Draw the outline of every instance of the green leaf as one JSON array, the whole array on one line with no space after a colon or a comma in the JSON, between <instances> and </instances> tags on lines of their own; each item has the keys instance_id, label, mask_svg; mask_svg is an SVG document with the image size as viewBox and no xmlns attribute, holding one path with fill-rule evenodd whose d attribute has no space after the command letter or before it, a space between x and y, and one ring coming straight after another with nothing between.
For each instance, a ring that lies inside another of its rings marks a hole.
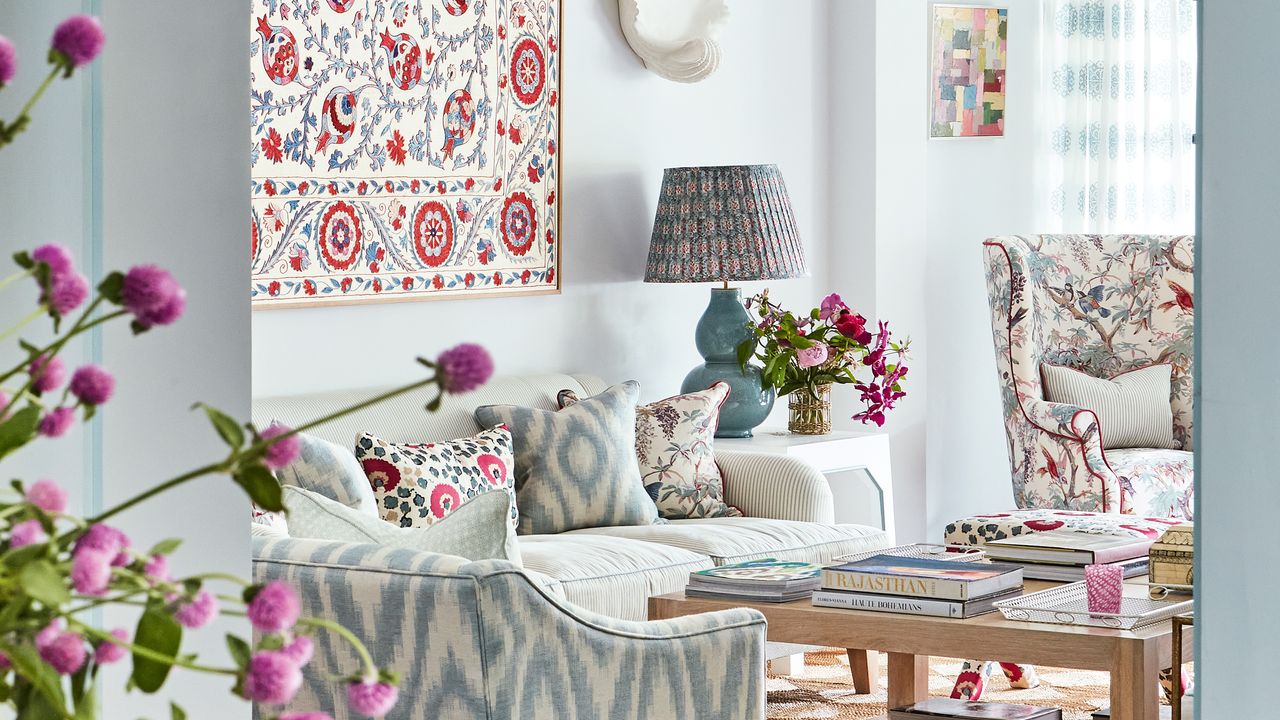
<instances>
[{"instance_id":1,"label":"green leaf","mask_svg":"<svg viewBox=\"0 0 1280 720\"><path fill-rule=\"evenodd\" d=\"M35 261L27 251L21 251L14 254L12 257L16 264L23 269L28 270L32 269L35 265Z\"/></svg>"},{"instance_id":2,"label":"green leaf","mask_svg":"<svg viewBox=\"0 0 1280 720\"><path fill-rule=\"evenodd\" d=\"M170 706L171 714L171 720L186 720L187 716L186 712L181 707L175 703L171 702Z\"/></svg>"},{"instance_id":3,"label":"green leaf","mask_svg":"<svg viewBox=\"0 0 1280 720\"><path fill-rule=\"evenodd\" d=\"M35 437L40 417L40 408L35 405L30 405L14 413L6 420L0 423L0 459L29 443Z\"/></svg>"},{"instance_id":4,"label":"green leaf","mask_svg":"<svg viewBox=\"0 0 1280 720\"><path fill-rule=\"evenodd\" d=\"M176 551L182 544L182 539L176 538L170 538L157 543L148 550L147 556L164 555L169 555Z\"/></svg>"},{"instance_id":5,"label":"green leaf","mask_svg":"<svg viewBox=\"0 0 1280 720\"><path fill-rule=\"evenodd\" d=\"M60 677L53 668L42 661L33 647L6 643L0 643L0 649L9 659L17 673L30 682L36 692L32 694L28 706L36 705L37 698L43 698L45 707L61 709L65 708L65 700ZM59 711L52 715L23 715L22 717L42 718L46 717L61 718L65 714Z\"/></svg>"},{"instance_id":6,"label":"green leaf","mask_svg":"<svg viewBox=\"0 0 1280 720\"><path fill-rule=\"evenodd\" d=\"M83 693L78 700L76 705L74 719L77 720L98 720L97 704L96 701L97 695L93 688L92 683L88 683L85 687Z\"/></svg>"},{"instance_id":7,"label":"green leaf","mask_svg":"<svg viewBox=\"0 0 1280 720\"><path fill-rule=\"evenodd\" d=\"M438 395L425 406L426 412L437 412L441 407L443 399L443 395Z\"/></svg>"},{"instance_id":8,"label":"green leaf","mask_svg":"<svg viewBox=\"0 0 1280 720\"><path fill-rule=\"evenodd\" d=\"M14 570L21 568L33 560L44 555L48 549L46 544L40 543L9 550L4 554L2 562L5 567Z\"/></svg>"},{"instance_id":9,"label":"green leaf","mask_svg":"<svg viewBox=\"0 0 1280 720\"><path fill-rule=\"evenodd\" d=\"M226 634L226 643L231 656L239 668L243 669L248 665L252 652L250 645L244 640L232 634Z\"/></svg>"},{"instance_id":10,"label":"green leaf","mask_svg":"<svg viewBox=\"0 0 1280 720\"><path fill-rule=\"evenodd\" d=\"M70 600L70 593L63 578L51 562L42 558L30 562L24 565L19 573L19 580L23 590L26 594L51 608L58 607Z\"/></svg>"},{"instance_id":11,"label":"green leaf","mask_svg":"<svg viewBox=\"0 0 1280 720\"><path fill-rule=\"evenodd\" d=\"M255 464L240 468L233 476L233 480L244 489L254 503L262 510L276 512L283 512L282 492L279 482L266 467L260 464Z\"/></svg>"},{"instance_id":12,"label":"green leaf","mask_svg":"<svg viewBox=\"0 0 1280 720\"><path fill-rule=\"evenodd\" d=\"M87 404L84 406L83 417L83 421L86 422L90 421L96 413L96 406Z\"/></svg>"},{"instance_id":13,"label":"green leaf","mask_svg":"<svg viewBox=\"0 0 1280 720\"><path fill-rule=\"evenodd\" d=\"M745 369L753 356L757 342L755 339L748 339L738 345L736 349L736 355L740 368Z\"/></svg>"},{"instance_id":14,"label":"green leaf","mask_svg":"<svg viewBox=\"0 0 1280 720\"><path fill-rule=\"evenodd\" d=\"M107 275L98 286L98 291L105 299L114 304L119 305L123 302L121 294L124 282L124 275L117 271Z\"/></svg>"},{"instance_id":15,"label":"green leaf","mask_svg":"<svg viewBox=\"0 0 1280 720\"><path fill-rule=\"evenodd\" d=\"M234 449L239 449L244 445L245 439L244 433L237 421L215 408L203 403L197 403L195 407L202 408L219 435L227 445Z\"/></svg>"},{"instance_id":16,"label":"green leaf","mask_svg":"<svg viewBox=\"0 0 1280 720\"><path fill-rule=\"evenodd\" d=\"M150 330L150 326L142 323L137 320L133 320L130 324L131 331L135 336L140 335Z\"/></svg>"},{"instance_id":17,"label":"green leaf","mask_svg":"<svg viewBox=\"0 0 1280 720\"><path fill-rule=\"evenodd\" d=\"M181 643L182 628L169 613L158 607L151 607L145 611L139 620L134 639L134 644L171 658L176 656ZM169 663L134 654L132 680L138 689L149 694L158 691L164 684L171 668Z\"/></svg>"}]
</instances>

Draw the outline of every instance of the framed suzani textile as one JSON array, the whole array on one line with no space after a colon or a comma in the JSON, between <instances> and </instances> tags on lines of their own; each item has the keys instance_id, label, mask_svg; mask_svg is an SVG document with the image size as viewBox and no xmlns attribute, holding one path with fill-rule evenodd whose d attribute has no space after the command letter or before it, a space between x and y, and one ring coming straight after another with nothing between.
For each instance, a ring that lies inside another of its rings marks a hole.
<instances>
[{"instance_id":1,"label":"framed suzani textile","mask_svg":"<svg viewBox=\"0 0 1280 720\"><path fill-rule=\"evenodd\" d=\"M252 144L252 296L255 307L553 292L559 288L560 70L560 0L254 0L250 29Z\"/></svg>"},{"instance_id":2,"label":"framed suzani textile","mask_svg":"<svg viewBox=\"0 0 1280 720\"><path fill-rule=\"evenodd\" d=\"M1004 135L1006 88L1008 9L980 6L933 5L932 12L930 137L975 137Z\"/></svg>"}]
</instances>

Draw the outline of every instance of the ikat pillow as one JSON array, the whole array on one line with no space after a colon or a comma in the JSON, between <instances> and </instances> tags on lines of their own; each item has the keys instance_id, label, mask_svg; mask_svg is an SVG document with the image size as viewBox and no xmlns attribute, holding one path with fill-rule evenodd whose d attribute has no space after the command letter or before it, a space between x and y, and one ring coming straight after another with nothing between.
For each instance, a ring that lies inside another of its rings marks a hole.
<instances>
[{"instance_id":1,"label":"ikat pillow","mask_svg":"<svg viewBox=\"0 0 1280 720\"><path fill-rule=\"evenodd\" d=\"M347 506L374 516L378 514L375 498L365 474L353 453L344 447L305 433L299 433L300 451L298 459L276 472L282 485L291 485L324 495Z\"/></svg>"},{"instance_id":2,"label":"ikat pillow","mask_svg":"<svg viewBox=\"0 0 1280 720\"><path fill-rule=\"evenodd\" d=\"M671 397L637 408L635 427L636 456L642 480L661 517L668 520L717 517L741 517L741 511L725 503L723 479L715 460L713 445L720 408L728 397L731 386L719 381L706 390ZM560 407L566 408L580 401L572 390L563 390L558 396Z\"/></svg>"},{"instance_id":3,"label":"ikat pillow","mask_svg":"<svg viewBox=\"0 0 1280 720\"><path fill-rule=\"evenodd\" d=\"M1097 415L1104 449L1138 448L1175 449L1179 447L1174 437L1171 398L1172 367L1168 364L1155 364L1122 373L1110 379L1096 378L1073 368L1045 363L1041 367L1046 400L1091 410Z\"/></svg>"},{"instance_id":4,"label":"ikat pillow","mask_svg":"<svg viewBox=\"0 0 1280 720\"><path fill-rule=\"evenodd\" d=\"M645 491L635 459L635 422L639 383L630 382L618 385L558 412L511 406L481 406L474 413L481 426L504 424L511 429L515 450L515 480L520 513L519 534L548 534L586 528L653 524L660 521L655 507Z\"/></svg>"}]
</instances>

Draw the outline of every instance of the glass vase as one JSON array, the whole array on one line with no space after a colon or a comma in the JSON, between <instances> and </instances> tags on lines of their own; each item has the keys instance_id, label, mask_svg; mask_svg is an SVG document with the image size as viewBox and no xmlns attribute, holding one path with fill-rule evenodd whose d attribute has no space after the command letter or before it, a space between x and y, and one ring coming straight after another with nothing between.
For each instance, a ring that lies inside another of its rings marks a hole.
<instances>
[{"instance_id":1,"label":"glass vase","mask_svg":"<svg viewBox=\"0 0 1280 720\"><path fill-rule=\"evenodd\" d=\"M789 395L789 430L793 433L809 435L822 435L832 432L831 409L831 384L816 386L817 398L813 397L807 390L801 389Z\"/></svg>"}]
</instances>

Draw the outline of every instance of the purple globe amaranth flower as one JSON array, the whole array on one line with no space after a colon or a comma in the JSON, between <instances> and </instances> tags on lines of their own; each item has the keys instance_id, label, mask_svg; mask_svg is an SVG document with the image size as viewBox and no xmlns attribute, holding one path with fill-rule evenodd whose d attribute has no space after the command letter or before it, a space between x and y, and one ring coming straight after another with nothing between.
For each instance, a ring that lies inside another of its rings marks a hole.
<instances>
[{"instance_id":1,"label":"purple globe amaranth flower","mask_svg":"<svg viewBox=\"0 0 1280 720\"><path fill-rule=\"evenodd\" d=\"M79 68L93 61L100 53L105 43L105 34L97 18L87 15L74 15L65 20L56 28L51 41L52 49L61 55L72 68Z\"/></svg>"},{"instance_id":2,"label":"purple globe amaranth flower","mask_svg":"<svg viewBox=\"0 0 1280 720\"><path fill-rule=\"evenodd\" d=\"M323 712L316 711L312 712L292 712L284 713L278 716L278 720L333 720L331 715Z\"/></svg>"},{"instance_id":3,"label":"purple globe amaranth flower","mask_svg":"<svg viewBox=\"0 0 1280 720\"><path fill-rule=\"evenodd\" d=\"M6 671L12 668L12 663L8 656L2 652L0 652L0 671Z\"/></svg>"},{"instance_id":4,"label":"purple globe amaranth flower","mask_svg":"<svg viewBox=\"0 0 1280 720\"><path fill-rule=\"evenodd\" d=\"M82 305L89 296L89 283L86 277L79 272L69 271L52 275L49 289L42 301L60 315L64 316L69 314Z\"/></svg>"},{"instance_id":5,"label":"purple globe amaranth flower","mask_svg":"<svg viewBox=\"0 0 1280 720\"><path fill-rule=\"evenodd\" d=\"M47 513L62 513L66 511L68 499L66 492L61 486L51 480L43 479L31 485L26 492L27 501Z\"/></svg>"},{"instance_id":6,"label":"purple globe amaranth flower","mask_svg":"<svg viewBox=\"0 0 1280 720\"><path fill-rule=\"evenodd\" d=\"M49 357L42 355L32 360L28 367L28 372L32 379L32 390L38 393L50 392L62 386L65 380L66 370L63 361L57 356Z\"/></svg>"},{"instance_id":7,"label":"purple globe amaranth flower","mask_svg":"<svg viewBox=\"0 0 1280 720\"><path fill-rule=\"evenodd\" d=\"M45 414L39 422L38 431L40 435L51 438L63 437L74 423L75 417L74 412L76 408L68 406L56 408Z\"/></svg>"},{"instance_id":8,"label":"purple globe amaranth flower","mask_svg":"<svg viewBox=\"0 0 1280 720\"><path fill-rule=\"evenodd\" d=\"M35 261L44 263L49 266L51 274L56 275L68 272L73 270L74 262L73 254L67 246L57 243L50 243L37 247L32 251L31 256Z\"/></svg>"},{"instance_id":9,"label":"purple globe amaranth flower","mask_svg":"<svg viewBox=\"0 0 1280 720\"><path fill-rule=\"evenodd\" d=\"M312 640L306 636L297 636L293 641L281 648L280 652L284 654L296 663L300 667L308 664L312 659L314 652L314 645Z\"/></svg>"},{"instance_id":10,"label":"purple globe amaranth flower","mask_svg":"<svg viewBox=\"0 0 1280 720\"><path fill-rule=\"evenodd\" d=\"M130 653L124 646L103 639L95 648L95 659L98 665L112 664L124 659ZM122 628L116 628L109 633L120 642L129 642L128 632Z\"/></svg>"},{"instance_id":11,"label":"purple globe amaranth flower","mask_svg":"<svg viewBox=\"0 0 1280 720\"><path fill-rule=\"evenodd\" d=\"M278 633L293 627L296 623L301 611L300 602L295 592L282 582L273 581L264 585L254 596L246 608L247 616L253 626L258 630L265 633Z\"/></svg>"},{"instance_id":12,"label":"purple globe amaranth flower","mask_svg":"<svg viewBox=\"0 0 1280 720\"><path fill-rule=\"evenodd\" d=\"M77 369L72 376L69 387L71 393L84 404L96 406L106 403L113 395L115 384L115 380L111 373L99 365L86 365Z\"/></svg>"},{"instance_id":13,"label":"purple globe amaranth flower","mask_svg":"<svg viewBox=\"0 0 1280 720\"><path fill-rule=\"evenodd\" d=\"M87 658L87 652L83 638L78 634L63 630L57 623L52 623L36 636L36 646L40 657L56 671L61 674L68 675L77 672L84 664Z\"/></svg>"},{"instance_id":14,"label":"purple globe amaranth flower","mask_svg":"<svg viewBox=\"0 0 1280 720\"><path fill-rule=\"evenodd\" d=\"M95 550L109 554L113 559L119 553L130 547L131 541L123 531L105 524L99 523L89 527L76 541L73 552L77 553L86 550Z\"/></svg>"},{"instance_id":15,"label":"purple globe amaranth flower","mask_svg":"<svg viewBox=\"0 0 1280 720\"><path fill-rule=\"evenodd\" d=\"M112 561L116 553L86 547L77 549L73 557L70 572L71 583L76 592L91 596L100 596L105 594L109 587L112 574Z\"/></svg>"},{"instance_id":16,"label":"purple globe amaranth flower","mask_svg":"<svg viewBox=\"0 0 1280 720\"><path fill-rule=\"evenodd\" d=\"M398 697L398 690L395 686L388 683L371 680L358 681L348 684L347 693L349 706L358 713L370 717L381 717L391 710L396 704Z\"/></svg>"},{"instance_id":17,"label":"purple globe amaranth flower","mask_svg":"<svg viewBox=\"0 0 1280 720\"><path fill-rule=\"evenodd\" d=\"M293 432L292 428L279 424L273 424L262 431L260 435L263 440L268 440L287 435L288 436L269 445L264 452L263 463L269 470L276 471L292 463L299 455L301 451L301 438L296 434L288 434Z\"/></svg>"},{"instance_id":18,"label":"purple globe amaranth flower","mask_svg":"<svg viewBox=\"0 0 1280 720\"><path fill-rule=\"evenodd\" d=\"M263 704L280 705L288 703L294 696L302 684L302 674L299 666L291 659L279 651L262 651L253 655L248 663L242 685L243 695L246 699Z\"/></svg>"},{"instance_id":19,"label":"purple globe amaranth flower","mask_svg":"<svg viewBox=\"0 0 1280 720\"><path fill-rule=\"evenodd\" d=\"M34 519L29 519L15 524L11 529L10 540L10 548L14 549L34 544L45 542L48 538L40 522Z\"/></svg>"},{"instance_id":20,"label":"purple globe amaranth flower","mask_svg":"<svg viewBox=\"0 0 1280 720\"><path fill-rule=\"evenodd\" d=\"M175 294L163 305L156 309L144 312L137 316L137 321L142 328L147 329L159 325L163 326L171 324L179 319L185 311L186 305L186 295L185 290L179 288Z\"/></svg>"},{"instance_id":21,"label":"purple globe amaranth flower","mask_svg":"<svg viewBox=\"0 0 1280 720\"><path fill-rule=\"evenodd\" d=\"M167 556L161 555L153 555L145 564L143 570L149 581L154 584L168 581L171 579L169 573Z\"/></svg>"},{"instance_id":22,"label":"purple globe amaranth flower","mask_svg":"<svg viewBox=\"0 0 1280 720\"><path fill-rule=\"evenodd\" d=\"M189 602L181 603L174 611L174 617L180 624L189 629L198 629L210 623L217 617L219 609L215 597L207 591L202 590Z\"/></svg>"},{"instance_id":23,"label":"purple globe amaranth flower","mask_svg":"<svg viewBox=\"0 0 1280 720\"><path fill-rule=\"evenodd\" d=\"M2 35L0 35L0 88L10 83L15 76L17 71L17 55L15 47L10 40Z\"/></svg>"},{"instance_id":24,"label":"purple globe amaranth flower","mask_svg":"<svg viewBox=\"0 0 1280 720\"><path fill-rule=\"evenodd\" d=\"M146 326L169 324L178 318L185 307L185 292L168 271L155 265L136 265L126 273L122 282L120 295L122 304L138 321Z\"/></svg>"},{"instance_id":25,"label":"purple globe amaranth flower","mask_svg":"<svg viewBox=\"0 0 1280 720\"><path fill-rule=\"evenodd\" d=\"M448 393L463 393L476 389L489 380L494 370L494 363L488 351L480 345L472 343L464 343L441 353L437 361L441 387Z\"/></svg>"}]
</instances>

